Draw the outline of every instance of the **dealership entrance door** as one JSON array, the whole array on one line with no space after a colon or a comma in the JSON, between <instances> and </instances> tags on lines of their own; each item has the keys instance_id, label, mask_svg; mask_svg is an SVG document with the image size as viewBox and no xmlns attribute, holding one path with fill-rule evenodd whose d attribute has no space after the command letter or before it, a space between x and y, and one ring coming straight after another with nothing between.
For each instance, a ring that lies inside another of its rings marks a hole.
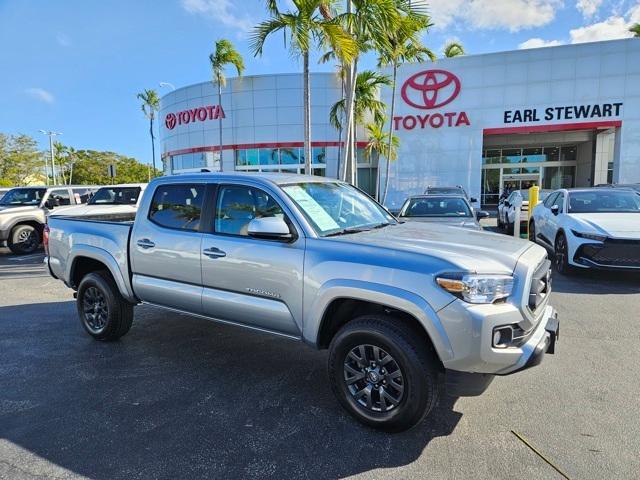
<instances>
[{"instance_id":1,"label":"dealership entrance door","mask_svg":"<svg viewBox=\"0 0 640 480\"><path fill-rule=\"evenodd\" d=\"M589 129L529 133L525 131L512 133L497 129L498 134L486 129L483 141L481 204L490 207L495 206L504 192L527 188L536 185L543 189L553 190L561 188L586 187L611 182L614 177L614 153L617 127L595 128L591 125Z\"/></svg>"}]
</instances>

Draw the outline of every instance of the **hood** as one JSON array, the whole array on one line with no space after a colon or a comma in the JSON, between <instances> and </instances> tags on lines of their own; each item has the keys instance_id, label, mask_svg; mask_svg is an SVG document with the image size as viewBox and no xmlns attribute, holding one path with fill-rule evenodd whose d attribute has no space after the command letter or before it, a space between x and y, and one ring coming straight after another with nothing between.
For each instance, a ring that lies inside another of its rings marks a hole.
<instances>
[{"instance_id":1,"label":"hood","mask_svg":"<svg viewBox=\"0 0 640 480\"><path fill-rule=\"evenodd\" d=\"M9 205L0 205L0 215L5 214L9 214L27 212L31 212L39 209L40 207L37 205L17 205L13 206Z\"/></svg>"},{"instance_id":2,"label":"hood","mask_svg":"<svg viewBox=\"0 0 640 480\"><path fill-rule=\"evenodd\" d=\"M586 213L570 214L570 216L577 220L576 230L580 231L580 225L584 225L586 232L595 232L612 237L619 238L640 239L640 213L623 212L617 213L603 212L601 213Z\"/></svg>"},{"instance_id":3,"label":"hood","mask_svg":"<svg viewBox=\"0 0 640 480\"><path fill-rule=\"evenodd\" d=\"M459 218L461 217L402 217L401 221L410 222L431 223L435 223L453 226L463 227L472 229L481 230L480 226L473 218L469 217Z\"/></svg>"},{"instance_id":4,"label":"hood","mask_svg":"<svg viewBox=\"0 0 640 480\"><path fill-rule=\"evenodd\" d=\"M114 214L118 214L135 213L138 208L134 205L78 205L80 206L64 207L57 207L49 213L49 216L68 216L79 217L91 215Z\"/></svg>"},{"instance_id":5,"label":"hood","mask_svg":"<svg viewBox=\"0 0 640 480\"><path fill-rule=\"evenodd\" d=\"M454 265L459 271L472 271L484 273L509 273L514 271L518 259L525 251L533 246L531 242L496 233L459 227L433 222L408 222L359 233L330 237L339 241L432 256Z\"/></svg>"}]
</instances>

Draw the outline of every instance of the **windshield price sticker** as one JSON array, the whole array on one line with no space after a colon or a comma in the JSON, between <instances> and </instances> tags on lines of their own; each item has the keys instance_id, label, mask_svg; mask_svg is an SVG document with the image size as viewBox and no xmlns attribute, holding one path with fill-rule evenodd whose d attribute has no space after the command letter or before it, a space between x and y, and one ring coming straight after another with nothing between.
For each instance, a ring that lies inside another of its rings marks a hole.
<instances>
[{"instance_id":1,"label":"windshield price sticker","mask_svg":"<svg viewBox=\"0 0 640 480\"><path fill-rule=\"evenodd\" d=\"M290 196L304 211L322 231L326 231L341 228L336 222L316 200L311 197L304 189L297 185L282 188L290 195Z\"/></svg>"}]
</instances>

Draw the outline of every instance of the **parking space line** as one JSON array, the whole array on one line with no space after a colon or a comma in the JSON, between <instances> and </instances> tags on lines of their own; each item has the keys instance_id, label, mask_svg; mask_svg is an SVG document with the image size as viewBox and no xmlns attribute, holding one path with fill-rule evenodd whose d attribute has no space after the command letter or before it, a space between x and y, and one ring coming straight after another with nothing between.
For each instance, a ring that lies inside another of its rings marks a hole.
<instances>
[{"instance_id":1,"label":"parking space line","mask_svg":"<svg viewBox=\"0 0 640 480\"><path fill-rule=\"evenodd\" d=\"M523 443L537 455L549 465L557 471L561 476L567 480L571 479L558 467L550 460L544 456L541 452L531 445L524 437L513 430L510 431Z\"/></svg>"}]
</instances>

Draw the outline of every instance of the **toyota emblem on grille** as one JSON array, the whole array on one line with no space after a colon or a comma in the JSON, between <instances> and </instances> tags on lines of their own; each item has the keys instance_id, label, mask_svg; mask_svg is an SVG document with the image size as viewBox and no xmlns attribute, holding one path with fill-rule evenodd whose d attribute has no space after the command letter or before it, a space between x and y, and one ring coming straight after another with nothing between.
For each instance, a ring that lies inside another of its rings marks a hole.
<instances>
[{"instance_id":1,"label":"toyota emblem on grille","mask_svg":"<svg viewBox=\"0 0 640 480\"><path fill-rule=\"evenodd\" d=\"M425 109L432 109L444 106L452 101L458 96L461 86L460 81L457 76L446 70L435 69L419 72L413 75L406 80L401 89L401 95L405 103L416 108Z\"/></svg>"}]
</instances>

